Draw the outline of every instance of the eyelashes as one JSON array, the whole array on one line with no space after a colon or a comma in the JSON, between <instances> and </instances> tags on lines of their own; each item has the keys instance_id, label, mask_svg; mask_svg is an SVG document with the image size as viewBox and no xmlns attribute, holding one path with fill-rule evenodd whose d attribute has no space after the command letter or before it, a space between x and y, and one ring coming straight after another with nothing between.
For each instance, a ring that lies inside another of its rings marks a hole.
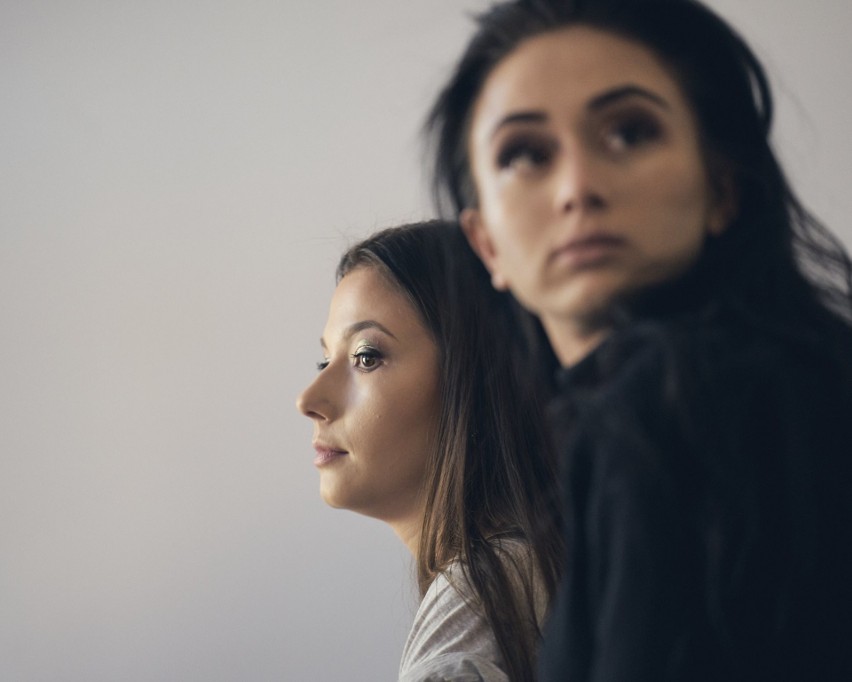
<instances>
[{"instance_id":1,"label":"eyelashes","mask_svg":"<svg viewBox=\"0 0 852 682\"><path fill-rule=\"evenodd\" d=\"M380 350L372 346L366 345L361 345L355 352L349 355L351 361L354 368L364 372L369 372L374 370L380 366L384 358ZM328 367L331 361L328 357L316 363L317 371L323 371Z\"/></svg>"},{"instance_id":2,"label":"eyelashes","mask_svg":"<svg viewBox=\"0 0 852 682\"><path fill-rule=\"evenodd\" d=\"M530 170L544 166L552 160L556 150L556 143L531 135L520 135L511 138L499 149L496 160L498 168L502 169L513 168L519 170Z\"/></svg>"},{"instance_id":3,"label":"eyelashes","mask_svg":"<svg viewBox=\"0 0 852 682\"><path fill-rule=\"evenodd\" d=\"M350 357L355 367L363 371L371 371L375 369L381 364L382 358L381 352L377 349L370 346L361 346Z\"/></svg>"},{"instance_id":4,"label":"eyelashes","mask_svg":"<svg viewBox=\"0 0 852 682\"><path fill-rule=\"evenodd\" d=\"M655 116L645 111L634 110L610 115L593 124L583 137L591 146L593 152L619 158L641 150L662 140L665 135L665 127ZM498 147L495 158L495 165L499 171L511 170L525 175L544 170L554 161L560 150L558 137L546 131L522 131L508 137Z\"/></svg>"},{"instance_id":5,"label":"eyelashes","mask_svg":"<svg viewBox=\"0 0 852 682\"><path fill-rule=\"evenodd\" d=\"M643 114L635 114L616 121L603 132L602 139L606 148L616 153L628 151L657 141L663 136L663 129L660 123L653 117Z\"/></svg>"}]
</instances>

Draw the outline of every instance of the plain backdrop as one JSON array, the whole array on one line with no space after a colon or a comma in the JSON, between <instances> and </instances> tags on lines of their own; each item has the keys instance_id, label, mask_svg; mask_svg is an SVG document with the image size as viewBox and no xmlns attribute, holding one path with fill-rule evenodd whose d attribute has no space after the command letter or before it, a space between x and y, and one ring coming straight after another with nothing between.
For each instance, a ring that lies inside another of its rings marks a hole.
<instances>
[{"instance_id":1,"label":"plain backdrop","mask_svg":"<svg viewBox=\"0 0 852 682\"><path fill-rule=\"evenodd\" d=\"M439 0L168 0L1 0L0 16L0 680L27 682L353 680L394 680L401 648L417 602L410 559L392 532L380 522L327 508L318 498L309 422L294 409L295 396L314 374L337 256L349 243L377 228L430 215L419 132L424 113L470 31L468 13L486 2ZM852 4L845 0L716 0L713 4L749 37L773 77L779 104L777 146L805 202L852 246L850 87Z\"/></svg>"}]
</instances>

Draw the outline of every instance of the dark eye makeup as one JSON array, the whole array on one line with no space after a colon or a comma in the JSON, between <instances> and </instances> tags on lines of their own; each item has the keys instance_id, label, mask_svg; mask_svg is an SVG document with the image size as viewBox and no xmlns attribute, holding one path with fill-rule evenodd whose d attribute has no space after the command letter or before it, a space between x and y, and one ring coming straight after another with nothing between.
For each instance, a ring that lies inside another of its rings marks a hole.
<instances>
[{"instance_id":1,"label":"dark eye makeup","mask_svg":"<svg viewBox=\"0 0 852 682\"><path fill-rule=\"evenodd\" d=\"M376 348L366 345L361 345L351 356L354 366L358 369L365 371L371 371L380 365L383 357L380 351Z\"/></svg>"},{"instance_id":2,"label":"dark eye makeup","mask_svg":"<svg viewBox=\"0 0 852 682\"><path fill-rule=\"evenodd\" d=\"M657 117L645 111L640 110L623 112L609 118L603 130L602 137L607 147L616 152L627 151L657 141L663 137L664 129Z\"/></svg>"},{"instance_id":3,"label":"dark eye makeup","mask_svg":"<svg viewBox=\"0 0 852 682\"><path fill-rule=\"evenodd\" d=\"M355 348L354 352L348 354L353 367L359 371L368 372L372 371L382 365L386 355L379 348L378 344L362 337L354 346ZM326 356L320 361L316 363L317 371L325 370L332 362L332 358ZM323 346L324 352L328 352L324 344Z\"/></svg>"},{"instance_id":4,"label":"dark eye makeup","mask_svg":"<svg viewBox=\"0 0 852 682\"><path fill-rule=\"evenodd\" d=\"M542 167L548 164L553 157L555 149L554 143L537 135L521 133L509 136L498 148L496 162L498 168L505 169L510 167L532 169Z\"/></svg>"}]
</instances>

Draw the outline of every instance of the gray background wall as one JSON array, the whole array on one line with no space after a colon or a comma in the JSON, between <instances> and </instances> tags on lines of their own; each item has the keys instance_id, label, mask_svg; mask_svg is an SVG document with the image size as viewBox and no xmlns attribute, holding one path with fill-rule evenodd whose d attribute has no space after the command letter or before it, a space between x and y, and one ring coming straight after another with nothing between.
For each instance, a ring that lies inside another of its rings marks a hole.
<instances>
[{"instance_id":1,"label":"gray background wall","mask_svg":"<svg viewBox=\"0 0 852 682\"><path fill-rule=\"evenodd\" d=\"M294 397L313 375L337 256L347 243L378 227L429 215L418 136L422 115L470 29L464 12L486 4L475 0L173 1L0 1L0 561L0 679L33 681L266 680L394 680L399 653L416 604L410 561L392 532L379 522L326 508L318 498L308 422L293 408ZM712 3L752 40L775 79L780 107L778 145L805 200L852 246L849 125L852 6L845 0L718 0Z\"/></svg>"}]
</instances>

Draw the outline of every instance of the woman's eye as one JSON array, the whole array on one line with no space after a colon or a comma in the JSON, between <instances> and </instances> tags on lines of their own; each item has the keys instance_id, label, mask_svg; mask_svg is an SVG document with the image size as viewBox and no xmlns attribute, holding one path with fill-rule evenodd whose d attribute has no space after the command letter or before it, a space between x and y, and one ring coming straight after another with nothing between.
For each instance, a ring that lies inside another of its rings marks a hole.
<instances>
[{"instance_id":1,"label":"woman's eye","mask_svg":"<svg viewBox=\"0 0 852 682\"><path fill-rule=\"evenodd\" d=\"M372 370L379 366L381 359L380 353L374 349L366 348L362 348L355 352L352 356L356 368L368 371Z\"/></svg>"},{"instance_id":2,"label":"woman's eye","mask_svg":"<svg viewBox=\"0 0 852 682\"><path fill-rule=\"evenodd\" d=\"M501 169L512 169L518 171L531 171L539 169L547 165L553 157L553 146L545 142L522 139L508 142L497 154L497 166Z\"/></svg>"},{"instance_id":3,"label":"woman's eye","mask_svg":"<svg viewBox=\"0 0 852 682\"><path fill-rule=\"evenodd\" d=\"M661 128L655 120L643 116L625 119L607 129L603 135L605 144L612 152L623 152L657 140L661 135Z\"/></svg>"},{"instance_id":4,"label":"woman's eye","mask_svg":"<svg viewBox=\"0 0 852 682\"><path fill-rule=\"evenodd\" d=\"M321 361L316 363L317 370L320 371L324 370L329 364L330 361L328 359L324 359Z\"/></svg>"}]
</instances>

